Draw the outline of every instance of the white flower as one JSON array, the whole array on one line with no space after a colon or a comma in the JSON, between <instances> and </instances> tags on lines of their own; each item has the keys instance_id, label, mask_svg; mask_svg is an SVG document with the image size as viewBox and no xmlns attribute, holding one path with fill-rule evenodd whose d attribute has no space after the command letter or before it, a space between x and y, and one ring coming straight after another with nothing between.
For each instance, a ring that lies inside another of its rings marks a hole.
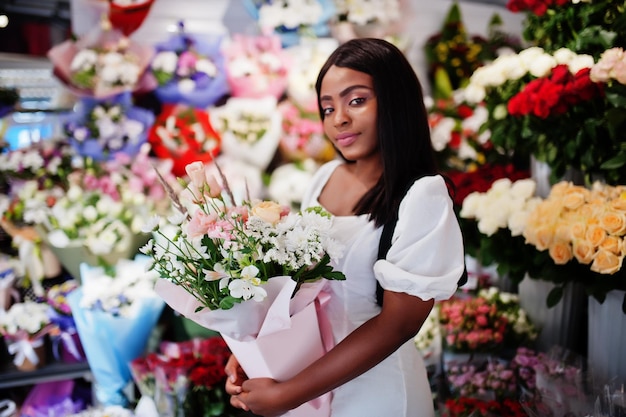
<instances>
[{"instance_id":1,"label":"white flower","mask_svg":"<svg viewBox=\"0 0 626 417\"><path fill-rule=\"evenodd\" d=\"M151 65L153 69L162 71L169 74L172 74L176 71L178 59L178 55L173 51L162 51L157 53L153 60Z\"/></svg>"}]
</instances>

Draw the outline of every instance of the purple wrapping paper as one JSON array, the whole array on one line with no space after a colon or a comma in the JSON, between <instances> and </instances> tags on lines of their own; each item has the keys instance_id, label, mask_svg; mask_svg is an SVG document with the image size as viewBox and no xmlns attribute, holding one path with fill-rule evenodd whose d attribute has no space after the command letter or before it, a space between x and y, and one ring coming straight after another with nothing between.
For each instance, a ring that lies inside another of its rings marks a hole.
<instances>
[{"instance_id":1,"label":"purple wrapping paper","mask_svg":"<svg viewBox=\"0 0 626 417\"><path fill-rule=\"evenodd\" d=\"M29 393L21 408L20 417L64 417L82 411L85 407L84 403L81 399L75 400L72 397L74 389L74 380L62 380L42 383L35 385Z\"/></svg>"},{"instance_id":2,"label":"purple wrapping paper","mask_svg":"<svg viewBox=\"0 0 626 417\"><path fill-rule=\"evenodd\" d=\"M113 159L116 153L123 153L132 157L138 154L142 145L147 141L148 133L155 120L155 115L150 111L139 107L133 106L130 93L123 93L108 99L83 98L80 102L80 107L78 111L68 114L64 119L63 124L64 128L73 130L77 127L84 125L86 118L91 110L97 105L101 103L106 103L112 105L120 104L125 110L124 113L128 119L139 121L144 126L144 130L136 140L127 142L123 147L118 150L111 152L105 152L104 148L97 138L89 138L81 143L70 137L70 142L73 147L80 155L93 158L94 160L101 161Z\"/></svg>"},{"instance_id":3,"label":"purple wrapping paper","mask_svg":"<svg viewBox=\"0 0 626 417\"><path fill-rule=\"evenodd\" d=\"M216 66L218 70L216 78L203 77L199 79L194 79L197 88L193 91L184 94L179 90L176 77L163 86L157 87L154 91L155 95L164 103L180 103L204 109L216 103L221 98L229 93L229 87L226 78L225 64L223 55L221 51L222 36L188 34L183 32L172 36L167 40L155 46L157 53L163 51L172 51L181 52L189 49L190 44L201 55L208 57Z\"/></svg>"}]
</instances>

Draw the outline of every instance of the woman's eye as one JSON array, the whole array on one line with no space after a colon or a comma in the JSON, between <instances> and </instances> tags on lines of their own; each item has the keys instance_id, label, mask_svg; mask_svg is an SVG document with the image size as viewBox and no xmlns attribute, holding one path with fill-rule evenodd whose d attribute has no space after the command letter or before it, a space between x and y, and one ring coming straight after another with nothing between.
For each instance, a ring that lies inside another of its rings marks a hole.
<instances>
[{"instance_id":1,"label":"woman's eye","mask_svg":"<svg viewBox=\"0 0 626 417\"><path fill-rule=\"evenodd\" d=\"M323 113L324 115L328 115L328 114L332 113L333 109L334 108L327 107L329 108L323 108Z\"/></svg>"},{"instance_id":2,"label":"woman's eye","mask_svg":"<svg viewBox=\"0 0 626 417\"><path fill-rule=\"evenodd\" d=\"M359 97L360 98L355 98L350 101L349 104L352 105L359 105L364 103L365 102L365 98L361 98Z\"/></svg>"}]
</instances>

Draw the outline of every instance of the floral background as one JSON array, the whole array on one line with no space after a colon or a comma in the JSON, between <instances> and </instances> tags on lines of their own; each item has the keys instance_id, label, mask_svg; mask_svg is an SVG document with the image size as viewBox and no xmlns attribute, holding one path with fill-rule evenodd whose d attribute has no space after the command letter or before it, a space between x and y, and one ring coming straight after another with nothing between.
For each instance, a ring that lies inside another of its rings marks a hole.
<instances>
[{"instance_id":1,"label":"floral background","mask_svg":"<svg viewBox=\"0 0 626 417\"><path fill-rule=\"evenodd\" d=\"M264 282L243 255L230 264L239 278L228 282L224 254L236 248L218 249L215 238L234 246L233 241L212 234L220 219L198 212L222 190L232 203L271 200L273 209L265 215L296 213L307 182L321 164L338 156L323 136L312 88L319 68L335 47L351 37L376 36L390 40L408 55L415 48L403 33L406 2L285 1L272 4L259 0L245 3L258 31L206 37L184 21L152 43L128 35L140 29L152 2L125 5L126 21L113 13L82 35L52 48L47 55L72 102L71 110L61 115L56 133L31 146L13 147L6 143L0 155L0 224L6 234L0 266L0 326L9 369L22 366L45 367L48 361L87 362L95 376L94 387L100 405L149 409L158 416L194 402L207 415L220 415L227 400L214 382L224 377L215 369L227 351L209 355L213 363L197 363L200 345L185 319L153 292L157 275L175 276L179 260L190 261L192 248L215 257L190 296L209 288L222 297L223 308L264 298ZM480 36L468 29L460 5L452 1L439 29L418 46L425 59L425 99L433 144L441 170L454 182L454 204L464 235L470 281L449 300L438 304L414 341L427 363L438 413L451 416L490 415L599 415L606 401L615 416L622 398L613 390L615 381L626 377L624 357L595 358L592 341L567 345L555 335L546 350L536 341L546 339L550 313L570 304L570 289L581 289L578 304L595 303L606 307L616 293L622 300L626 284L622 263L626 252L626 195L623 166L626 162L622 134L626 116L624 5L618 1L507 1L507 11L523 18L521 34L509 34L498 13L491 16ZM126 328L143 336L131 340L111 330L110 344L100 342L84 323L95 320L107 329ZM545 317L530 309L523 287L537 283L551 284L540 296L547 312ZM594 324L591 312L578 327L622 329L626 312L620 305L610 326ZM212 374L202 389L190 390L186 376L191 366ZM221 337L200 326L201 339L219 343ZM314 271L333 278L326 256ZM15 318L31 307L41 309L24 322ZM201 178L185 168L194 161L201 161ZM161 263L160 273L144 273L145 264ZM186 221L173 215L183 206L191 210ZM136 386L142 395L134 398L123 389ZM257 215L237 208L243 222ZM19 103L8 100L8 112L19 110ZM42 345L50 353L47 358L35 355ZM188 233L204 235L201 246ZM156 346L154 338L174 344ZM159 351L166 357L141 356ZM173 238L183 246L163 244ZM307 6L307 15L292 12ZM197 278L193 267L186 274ZM102 366L104 355L112 359Z\"/></svg>"}]
</instances>

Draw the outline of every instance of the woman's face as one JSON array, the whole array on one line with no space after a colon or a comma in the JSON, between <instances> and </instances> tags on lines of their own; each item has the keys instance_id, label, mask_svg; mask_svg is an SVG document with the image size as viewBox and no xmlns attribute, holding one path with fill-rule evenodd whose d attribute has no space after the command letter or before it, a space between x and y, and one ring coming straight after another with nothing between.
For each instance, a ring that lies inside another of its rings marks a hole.
<instances>
[{"instance_id":1,"label":"woman's face","mask_svg":"<svg viewBox=\"0 0 626 417\"><path fill-rule=\"evenodd\" d=\"M324 115L323 126L327 136L346 159L350 161L355 161L378 157L377 116L377 100L374 90L372 77L366 73L332 65L322 80L320 91L320 103Z\"/></svg>"}]
</instances>

